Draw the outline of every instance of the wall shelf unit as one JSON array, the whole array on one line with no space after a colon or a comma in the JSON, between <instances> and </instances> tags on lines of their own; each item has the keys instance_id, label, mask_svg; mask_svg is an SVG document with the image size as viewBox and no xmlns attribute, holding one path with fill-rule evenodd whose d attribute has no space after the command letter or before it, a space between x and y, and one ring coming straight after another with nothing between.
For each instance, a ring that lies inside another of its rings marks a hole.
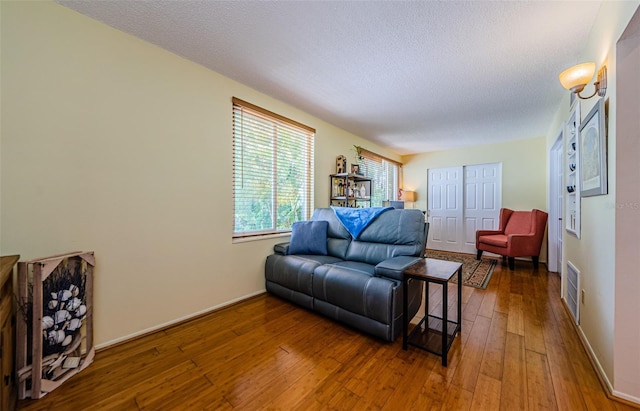
<instances>
[{"instance_id":1,"label":"wall shelf unit","mask_svg":"<svg viewBox=\"0 0 640 411\"><path fill-rule=\"evenodd\" d=\"M569 118L566 125L565 138L566 161L565 164L566 175L565 200L565 207L566 213L565 217L566 231L580 239L581 213L581 205L579 181L579 156L578 135L581 118L580 115L580 105L578 100L576 100L571 110Z\"/></svg>"},{"instance_id":2,"label":"wall shelf unit","mask_svg":"<svg viewBox=\"0 0 640 411\"><path fill-rule=\"evenodd\" d=\"M371 207L371 199L373 187L371 183L371 179L360 175L347 173L330 174L330 205L335 206L361 208Z\"/></svg>"}]
</instances>

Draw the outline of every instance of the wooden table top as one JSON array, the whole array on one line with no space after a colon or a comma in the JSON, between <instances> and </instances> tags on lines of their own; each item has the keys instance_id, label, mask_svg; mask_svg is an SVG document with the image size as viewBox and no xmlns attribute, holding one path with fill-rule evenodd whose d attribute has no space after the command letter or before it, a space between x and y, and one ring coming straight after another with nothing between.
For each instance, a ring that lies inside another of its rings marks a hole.
<instances>
[{"instance_id":1,"label":"wooden table top","mask_svg":"<svg viewBox=\"0 0 640 411\"><path fill-rule=\"evenodd\" d=\"M19 261L20 255L13 255L9 256L4 256L0 257L0 285L4 285L4 284L11 276L14 265Z\"/></svg>"},{"instance_id":2,"label":"wooden table top","mask_svg":"<svg viewBox=\"0 0 640 411\"><path fill-rule=\"evenodd\" d=\"M406 269L403 273L408 276L420 279L425 279L435 281L445 282L450 280L462 266L461 263L429 258L424 258Z\"/></svg>"}]
</instances>

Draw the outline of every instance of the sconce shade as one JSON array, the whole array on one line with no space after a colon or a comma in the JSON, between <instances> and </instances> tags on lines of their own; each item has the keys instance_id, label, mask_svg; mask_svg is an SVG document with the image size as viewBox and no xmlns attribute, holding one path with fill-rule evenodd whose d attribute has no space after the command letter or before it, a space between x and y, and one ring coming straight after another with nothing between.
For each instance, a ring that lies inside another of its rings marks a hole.
<instances>
[{"instance_id":1,"label":"sconce shade","mask_svg":"<svg viewBox=\"0 0 640 411\"><path fill-rule=\"evenodd\" d=\"M416 200L416 193L412 191L402 191L402 196L401 200L408 202L415 202Z\"/></svg>"},{"instance_id":2,"label":"sconce shade","mask_svg":"<svg viewBox=\"0 0 640 411\"><path fill-rule=\"evenodd\" d=\"M591 62L576 65L562 72L559 76L559 80L564 88L573 92L578 93L584 89L584 88L594 76L595 70L595 63Z\"/></svg>"}]
</instances>

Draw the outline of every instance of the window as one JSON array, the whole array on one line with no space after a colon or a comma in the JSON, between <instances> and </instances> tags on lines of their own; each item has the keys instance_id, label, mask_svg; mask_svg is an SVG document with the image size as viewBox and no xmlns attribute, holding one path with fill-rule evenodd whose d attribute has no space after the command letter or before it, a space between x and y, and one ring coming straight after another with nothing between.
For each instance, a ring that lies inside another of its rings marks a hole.
<instances>
[{"instance_id":1,"label":"window","mask_svg":"<svg viewBox=\"0 0 640 411\"><path fill-rule=\"evenodd\" d=\"M290 231L294 221L310 219L313 201L313 151L315 130L306 126L241 100L233 97L233 173L234 237L242 237L271 234Z\"/></svg>"},{"instance_id":2,"label":"window","mask_svg":"<svg viewBox=\"0 0 640 411\"><path fill-rule=\"evenodd\" d=\"M371 201L371 207L380 207L387 200L398 200L398 193L401 169L402 164L386 158L369 151L361 148L358 162L361 172L367 177L372 179L373 189L373 195Z\"/></svg>"}]
</instances>

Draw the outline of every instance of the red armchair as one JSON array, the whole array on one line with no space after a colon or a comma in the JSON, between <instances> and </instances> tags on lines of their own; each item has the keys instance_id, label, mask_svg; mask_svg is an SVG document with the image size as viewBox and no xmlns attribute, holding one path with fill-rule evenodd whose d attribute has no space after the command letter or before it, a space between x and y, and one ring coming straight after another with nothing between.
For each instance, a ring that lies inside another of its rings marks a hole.
<instances>
[{"instance_id":1,"label":"red armchair","mask_svg":"<svg viewBox=\"0 0 640 411\"><path fill-rule=\"evenodd\" d=\"M518 211L502 208L500 212L499 230L480 230L476 231L477 260L481 258L483 250L507 257L510 270L514 270L515 262L515 257L532 256L534 268L538 269L539 256L548 216L546 212L535 209L531 211Z\"/></svg>"}]
</instances>

